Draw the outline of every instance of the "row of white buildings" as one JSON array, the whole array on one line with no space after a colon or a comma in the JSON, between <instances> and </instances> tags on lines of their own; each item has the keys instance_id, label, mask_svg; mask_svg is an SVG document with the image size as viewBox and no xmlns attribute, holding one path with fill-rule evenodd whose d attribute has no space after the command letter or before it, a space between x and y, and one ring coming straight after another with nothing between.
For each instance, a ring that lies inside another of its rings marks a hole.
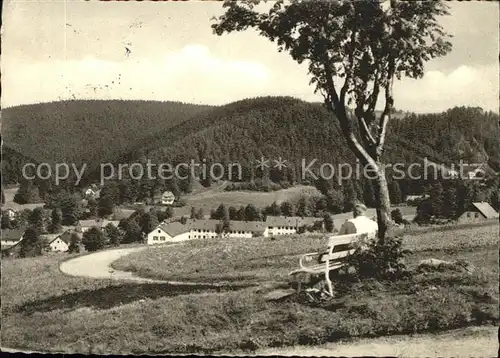
<instances>
[{"instance_id":1,"label":"row of white buildings","mask_svg":"<svg viewBox=\"0 0 500 358\"><path fill-rule=\"evenodd\" d=\"M220 236L238 238L250 238L258 236L270 237L284 235L296 234L301 227L309 227L315 225L322 225L324 219L315 217L277 216L268 216L265 221L230 221L228 230L221 234L220 231L221 221L210 219L190 219L184 224L178 222L162 223L147 235L147 245L160 244L170 242L177 242L194 239L204 239L215 238Z\"/></svg>"}]
</instances>

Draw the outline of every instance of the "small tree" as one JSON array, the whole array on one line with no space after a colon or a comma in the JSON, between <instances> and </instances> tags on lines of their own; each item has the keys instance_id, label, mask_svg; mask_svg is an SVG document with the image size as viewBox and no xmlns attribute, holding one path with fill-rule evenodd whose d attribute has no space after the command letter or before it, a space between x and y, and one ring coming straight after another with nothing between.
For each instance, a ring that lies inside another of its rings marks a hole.
<instances>
[{"instance_id":1,"label":"small tree","mask_svg":"<svg viewBox=\"0 0 500 358\"><path fill-rule=\"evenodd\" d=\"M44 246L42 241L40 238L40 234L39 230L35 227L31 227L26 230L24 234L23 239L20 243L20 249L19 254L21 258L27 257L31 257L38 256L42 255Z\"/></svg>"},{"instance_id":2,"label":"small tree","mask_svg":"<svg viewBox=\"0 0 500 358\"><path fill-rule=\"evenodd\" d=\"M293 216L295 213L294 207L292 203L288 201L283 201L280 206L280 210L282 215L285 216Z\"/></svg>"},{"instance_id":3,"label":"small tree","mask_svg":"<svg viewBox=\"0 0 500 358\"><path fill-rule=\"evenodd\" d=\"M203 219L204 217L204 212L202 208L199 208L195 215L196 219Z\"/></svg>"},{"instance_id":4,"label":"small tree","mask_svg":"<svg viewBox=\"0 0 500 358\"><path fill-rule=\"evenodd\" d=\"M399 208L391 211L391 219L397 224L401 224L405 221L404 220L401 210Z\"/></svg>"},{"instance_id":5,"label":"small tree","mask_svg":"<svg viewBox=\"0 0 500 358\"><path fill-rule=\"evenodd\" d=\"M73 232L70 237L70 242L68 250L68 253L79 253L80 251L81 240L79 235L75 232Z\"/></svg>"},{"instance_id":6,"label":"small tree","mask_svg":"<svg viewBox=\"0 0 500 358\"><path fill-rule=\"evenodd\" d=\"M190 216L191 219L196 219L196 215L197 211L195 207L191 207L191 211Z\"/></svg>"},{"instance_id":7,"label":"small tree","mask_svg":"<svg viewBox=\"0 0 500 358\"><path fill-rule=\"evenodd\" d=\"M119 229L112 224L110 222L105 228L105 235L107 239L109 245L114 246L119 246L122 240L122 234Z\"/></svg>"},{"instance_id":8,"label":"small tree","mask_svg":"<svg viewBox=\"0 0 500 358\"><path fill-rule=\"evenodd\" d=\"M145 213L140 219L139 225L141 226L141 229L143 233L147 234L154 230L159 224L159 221L156 216L154 212L148 212L150 213Z\"/></svg>"},{"instance_id":9,"label":"small tree","mask_svg":"<svg viewBox=\"0 0 500 358\"><path fill-rule=\"evenodd\" d=\"M330 233L334 231L334 223L332 218L330 214L326 213L325 213L323 217L324 221L324 225L325 231Z\"/></svg>"},{"instance_id":10,"label":"small tree","mask_svg":"<svg viewBox=\"0 0 500 358\"><path fill-rule=\"evenodd\" d=\"M41 233L45 232L46 225L45 220L45 214L43 209L41 208L35 208L31 213L28 219L28 224L32 227L36 229L39 233Z\"/></svg>"},{"instance_id":11,"label":"small tree","mask_svg":"<svg viewBox=\"0 0 500 358\"><path fill-rule=\"evenodd\" d=\"M10 218L4 213L2 213L1 222L1 229L3 230L8 229L12 229L12 226Z\"/></svg>"},{"instance_id":12,"label":"small tree","mask_svg":"<svg viewBox=\"0 0 500 358\"><path fill-rule=\"evenodd\" d=\"M143 237L142 236L142 232L141 228L137 222L137 221L133 220L129 220L127 223L125 233L123 239L123 243L128 243L141 242Z\"/></svg>"},{"instance_id":13,"label":"small tree","mask_svg":"<svg viewBox=\"0 0 500 358\"><path fill-rule=\"evenodd\" d=\"M105 238L101 230L97 227L93 227L87 231L83 234L82 243L86 250L86 251L91 252L97 251L103 249L105 246Z\"/></svg>"},{"instance_id":14,"label":"small tree","mask_svg":"<svg viewBox=\"0 0 500 358\"><path fill-rule=\"evenodd\" d=\"M252 204L248 204L245 208L245 220L250 221L257 221L261 218L259 210L253 205Z\"/></svg>"},{"instance_id":15,"label":"small tree","mask_svg":"<svg viewBox=\"0 0 500 358\"><path fill-rule=\"evenodd\" d=\"M228 209L229 217L230 220L239 220L238 215L238 208L237 210L234 206L230 206Z\"/></svg>"},{"instance_id":16,"label":"small tree","mask_svg":"<svg viewBox=\"0 0 500 358\"><path fill-rule=\"evenodd\" d=\"M61 230L62 226L62 213L60 209L56 208L52 210L51 217L51 222L49 226L49 232L52 233L57 233Z\"/></svg>"},{"instance_id":17,"label":"small tree","mask_svg":"<svg viewBox=\"0 0 500 358\"><path fill-rule=\"evenodd\" d=\"M394 180L389 183L389 192L391 203L395 205L401 204L402 200L402 195L399 183L395 180Z\"/></svg>"}]
</instances>

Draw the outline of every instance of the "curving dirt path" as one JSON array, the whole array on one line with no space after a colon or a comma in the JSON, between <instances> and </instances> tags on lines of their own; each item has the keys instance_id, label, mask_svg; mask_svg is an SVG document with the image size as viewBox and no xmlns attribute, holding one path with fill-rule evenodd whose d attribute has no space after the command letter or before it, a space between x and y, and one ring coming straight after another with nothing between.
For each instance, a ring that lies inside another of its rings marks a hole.
<instances>
[{"instance_id":1,"label":"curving dirt path","mask_svg":"<svg viewBox=\"0 0 500 358\"><path fill-rule=\"evenodd\" d=\"M129 280L147 283L164 283L168 281L157 280L135 276L130 272L116 270L111 267L111 263L126 255L144 250L149 247L145 246L144 247L122 248L96 252L91 254L85 255L62 262L59 267L60 271L71 276L80 276L99 279L110 279ZM178 244L168 245L173 246Z\"/></svg>"},{"instance_id":2,"label":"curving dirt path","mask_svg":"<svg viewBox=\"0 0 500 358\"><path fill-rule=\"evenodd\" d=\"M97 252L70 259L61 263L59 267L60 271L65 274L71 276L76 276L100 279L111 279L133 281L140 283L166 283L174 285L180 285L193 286L202 285L216 287L223 287L228 285L209 282L188 282L172 281L153 279L136 276L131 272L117 270L111 267L111 263L122 257L132 253L142 251L151 248L148 246L141 247L121 248ZM155 245L155 248L175 246L182 245L182 243L175 243L163 245ZM247 285L242 286L247 288Z\"/></svg>"}]
</instances>

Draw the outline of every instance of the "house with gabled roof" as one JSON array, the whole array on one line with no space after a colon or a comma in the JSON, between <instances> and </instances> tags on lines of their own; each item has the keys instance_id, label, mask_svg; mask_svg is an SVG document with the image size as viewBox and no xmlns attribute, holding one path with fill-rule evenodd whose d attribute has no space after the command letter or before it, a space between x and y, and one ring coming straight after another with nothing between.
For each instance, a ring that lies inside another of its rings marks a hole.
<instances>
[{"instance_id":1,"label":"house with gabled roof","mask_svg":"<svg viewBox=\"0 0 500 358\"><path fill-rule=\"evenodd\" d=\"M22 240L23 238L24 233L22 230L12 229L5 229L1 230L1 245L4 246L10 245L11 246L16 244Z\"/></svg>"},{"instance_id":2,"label":"house with gabled roof","mask_svg":"<svg viewBox=\"0 0 500 358\"><path fill-rule=\"evenodd\" d=\"M43 238L47 243L50 248L51 251L56 252L65 252L69 250L70 241L71 239L71 235L70 231L66 231L66 232L58 234L50 234L42 236L42 240Z\"/></svg>"},{"instance_id":3,"label":"house with gabled roof","mask_svg":"<svg viewBox=\"0 0 500 358\"><path fill-rule=\"evenodd\" d=\"M499 219L499 214L489 203L485 202L473 202L467 210L462 213L458 219L459 222L473 222L486 220Z\"/></svg>"},{"instance_id":4,"label":"house with gabled roof","mask_svg":"<svg viewBox=\"0 0 500 358\"><path fill-rule=\"evenodd\" d=\"M174 203L175 199L175 194L170 191L164 191L160 198L158 199L160 200L155 199L155 201L159 201L160 204L165 205L171 205Z\"/></svg>"},{"instance_id":5,"label":"house with gabled roof","mask_svg":"<svg viewBox=\"0 0 500 358\"><path fill-rule=\"evenodd\" d=\"M147 235L147 245L162 244L172 242L184 241L189 239L189 227L179 222L173 222L169 223L162 223Z\"/></svg>"}]
</instances>

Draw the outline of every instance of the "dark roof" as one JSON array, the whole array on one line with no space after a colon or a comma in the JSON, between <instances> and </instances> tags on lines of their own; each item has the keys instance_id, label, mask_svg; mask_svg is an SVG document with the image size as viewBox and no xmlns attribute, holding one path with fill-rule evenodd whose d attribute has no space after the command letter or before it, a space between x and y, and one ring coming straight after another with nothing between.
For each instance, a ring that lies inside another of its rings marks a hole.
<instances>
[{"instance_id":1,"label":"dark roof","mask_svg":"<svg viewBox=\"0 0 500 358\"><path fill-rule=\"evenodd\" d=\"M58 236L62 241L69 245L71 241L71 233L70 231L66 231Z\"/></svg>"},{"instance_id":2,"label":"dark roof","mask_svg":"<svg viewBox=\"0 0 500 358\"><path fill-rule=\"evenodd\" d=\"M4 241L17 241L21 239L24 233L24 232L20 230L8 229L4 229L6 230L1 230L1 240Z\"/></svg>"},{"instance_id":3,"label":"dark roof","mask_svg":"<svg viewBox=\"0 0 500 358\"><path fill-rule=\"evenodd\" d=\"M229 230L232 231L257 232L264 232L266 227L265 223L261 221L230 221L230 225Z\"/></svg>"},{"instance_id":4,"label":"dark roof","mask_svg":"<svg viewBox=\"0 0 500 358\"><path fill-rule=\"evenodd\" d=\"M119 220L109 220L103 219L101 220L80 220L79 222L79 226L82 227L94 227L103 228L107 226L109 224L113 224L116 228L119 224Z\"/></svg>"},{"instance_id":5,"label":"dark roof","mask_svg":"<svg viewBox=\"0 0 500 358\"><path fill-rule=\"evenodd\" d=\"M284 216L266 216L266 226L279 227L300 227L306 225L312 225L316 222L324 220L321 218L312 217Z\"/></svg>"},{"instance_id":6,"label":"dark roof","mask_svg":"<svg viewBox=\"0 0 500 358\"><path fill-rule=\"evenodd\" d=\"M495 211L495 210L489 203L485 202L476 202L471 204L488 219L498 218L499 216L498 212Z\"/></svg>"},{"instance_id":7,"label":"dark roof","mask_svg":"<svg viewBox=\"0 0 500 358\"><path fill-rule=\"evenodd\" d=\"M159 225L159 228L166 232L168 234L173 237L178 235L189 231L190 229L188 226L183 224L179 222L171 222L169 223L163 223Z\"/></svg>"},{"instance_id":8,"label":"dark roof","mask_svg":"<svg viewBox=\"0 0 500 358\"><path fill-rule=\"evenodd\" d=\"M230 221L230 230L233 231L259 232L263 232L266 227L265 223L261 221ZM194 230L205 230L216 231L217 225L221 225L221 220L209 219L187 219L186 226Z\"/></svg>"}]
</instances>

